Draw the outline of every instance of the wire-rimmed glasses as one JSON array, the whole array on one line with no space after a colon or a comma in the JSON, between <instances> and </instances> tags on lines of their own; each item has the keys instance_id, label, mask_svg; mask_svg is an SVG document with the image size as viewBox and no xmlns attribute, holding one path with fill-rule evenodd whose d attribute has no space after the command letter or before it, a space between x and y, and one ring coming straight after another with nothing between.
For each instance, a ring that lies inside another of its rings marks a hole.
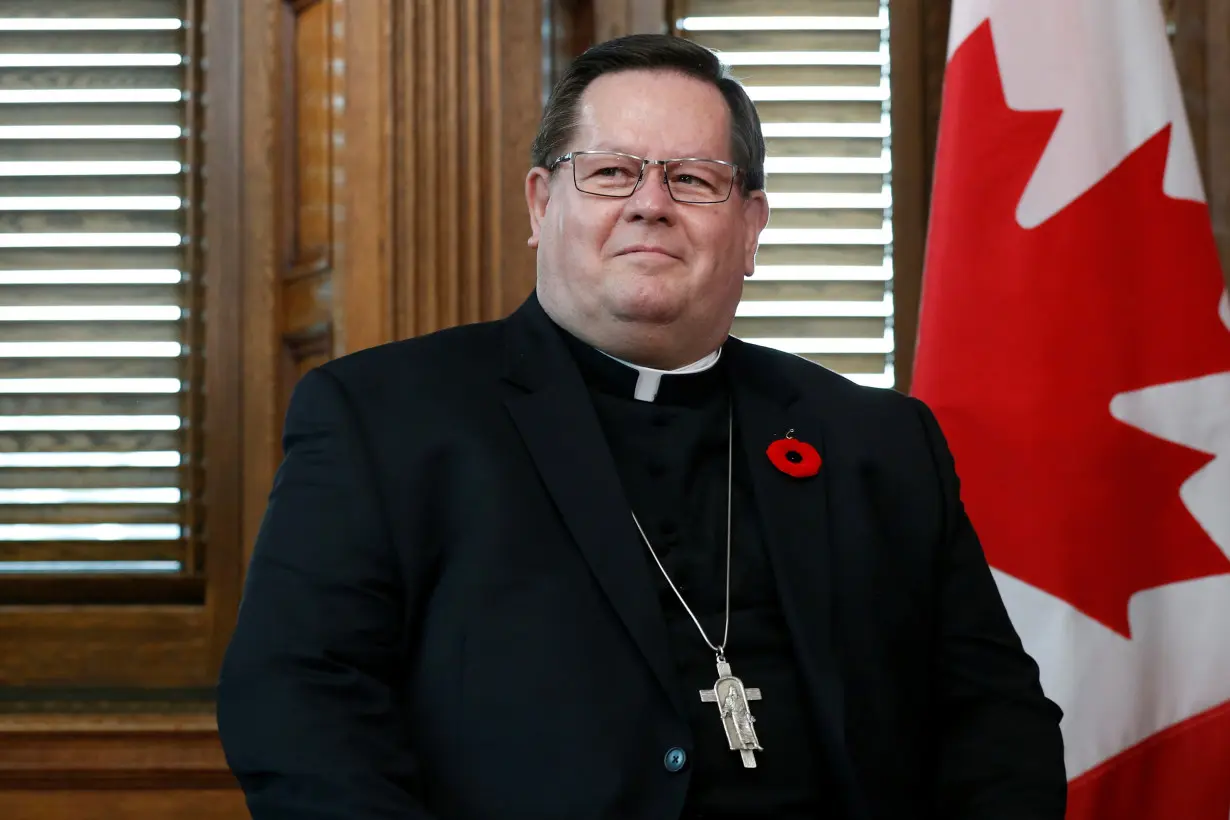
<instances>
[{"instance_id":1,"label":"wire-rimmed glasses","mask_svg":"<svg viewBox=\"0 0 1230 820\"><path fill-rule=\"evenodd\" d=\"M547 165L552 172L562 163L572 161L574 185L582 192L599 196L627 198L636 191L649 165L662 165L667 188L674 201L690 204L718 204L729 198L739 169L737 165L720 160L700 158L682 158L654 160L618 152L588 151L577 151L562 155Z\"/></svg>"}]
</instances>

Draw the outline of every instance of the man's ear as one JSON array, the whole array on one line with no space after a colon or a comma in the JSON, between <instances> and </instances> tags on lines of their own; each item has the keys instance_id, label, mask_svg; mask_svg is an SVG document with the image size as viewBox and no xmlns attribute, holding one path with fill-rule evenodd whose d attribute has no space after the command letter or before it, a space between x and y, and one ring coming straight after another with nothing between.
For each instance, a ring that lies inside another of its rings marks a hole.
<instances>
[{"instance_id":1,"label":"man's ear","mask_svg":"<svg viewBox=\"0 0 1230 820\"><path fill-rule=\"evenodd\" d=\"M767 196L763 190L756 190L748 193L743 204L743 216L745 223L745 276L750 277L754 271L756 254L760 235L767 225L770 211Z\"/></svg>"},{"instance_id":2,"label":"man's ear","mask_svg":"<svg viewBox=\"0 0 1230 820\"><path fill-rule=\"evenodd\" d=\"M537 249L539 244L541 223L544 218L550 196L550 174L545 168L537 167L531 169L527 175L525 185L525 193L531 228L531 235L527 241L528 246L533 249Z\"/></svg>"}]
</instances>

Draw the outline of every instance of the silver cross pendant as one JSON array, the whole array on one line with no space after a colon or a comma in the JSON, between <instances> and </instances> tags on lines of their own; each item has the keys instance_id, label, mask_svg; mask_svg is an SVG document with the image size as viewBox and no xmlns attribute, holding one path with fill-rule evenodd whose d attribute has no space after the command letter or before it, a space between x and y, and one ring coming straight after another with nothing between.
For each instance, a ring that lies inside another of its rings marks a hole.
<instances>
[{"instance_id":1,"label":"silver cross pendant","mask_svg":"<svg viewBox=\"0 0 1230 820\"><path fill-rule=\"evenodd\" d=\"M739 750L745 768L757 767L754 751L764 751L759 744L753 725L756 719L751 715L748 702L763 699L759 688L745 688L741 679L732 675L730 665L719 655L717 663L718 678L712 689L699 691L701 701L717 703L731 750Z\"/></svg>"}]
</instances>

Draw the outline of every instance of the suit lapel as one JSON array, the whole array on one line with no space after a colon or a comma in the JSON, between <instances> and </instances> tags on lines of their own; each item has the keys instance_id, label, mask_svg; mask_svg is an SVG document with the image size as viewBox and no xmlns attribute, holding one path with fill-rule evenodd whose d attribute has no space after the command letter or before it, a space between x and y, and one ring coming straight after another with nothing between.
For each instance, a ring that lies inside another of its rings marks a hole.
<instances>
[{"instance_id":1,"label":"suit lapel","mask_svg":"<svg viewBox=\"0 0 1230 820\"><path fill-rule=\"evenodd\" d=\"M669 651L667 630L644 552L645 548L631 518L630 507L586 387L562 340L533 296L508 322L506 378L527 392L507 398L506 405L547 488L595 578L678 711L685 714Z\"/></svg>"},{"instance_id":2,"label":"suit lapel","mask_svg":"<svg viewBox=\"0 0 1230 820\"><path fill-rule=\"evenodd\" d=\"M831 581L829 518L826 501L828 474L823 463L825 451L820 409L802 403L787 378L773 378L773 362L759 360L756 350L732 338L725 349L730 356L736 412L752 479L752 487L762 534L770 559L783 613L788 625L800 668L814 696L820 733L838 760L844 759L843 692L831 641ZM771 442L785 436L793 427L794 437L812 445L821 453L822 465L818 475L803 479L791 477L774 467L765 452Z\"/></svg>"}]
</instances>

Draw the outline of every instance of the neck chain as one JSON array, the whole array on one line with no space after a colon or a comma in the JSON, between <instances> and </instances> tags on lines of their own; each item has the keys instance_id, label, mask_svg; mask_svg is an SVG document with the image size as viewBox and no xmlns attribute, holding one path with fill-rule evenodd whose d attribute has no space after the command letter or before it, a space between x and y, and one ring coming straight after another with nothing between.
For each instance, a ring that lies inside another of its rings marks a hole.
<instances>
[{"instance_id":1,"label":"neck chain","mask_svg":"<svg viewBox=\"0 0 1230 820\"><path fill-rule=\"evenodd\" d=\"M718 677L712 689L699 691L700 701L716 703L731 749L739 752L744 768L757 767L755 752L762 751L753 725L756 719L751 715L748 702L763 699L759 688L745 687L741 679L734 676L725 656L725 649L728 641L731 609L730 597L731 577L731 528L733 465L733 407L728 414L728 455L727 488L725 623L721 644L716 645L711 641L694 613L665 569L634 513L632 517L641 536L666 580L697 627L706 643L715 652Z\"/></svg>"},{"instance_id":2,"label":"neck chain","mask_svg":"<svg viewBox=\"0 0 1230 820\"><path fill-rule=\"evenodd\" d=\"M728 641L730 613L731 555L731 524L733 456L733 411L730 411L728 421L728 457L727 490L725 619L724 631L721 644L716 645L711 641L695 615L665 569L634 512L632 516L635 524L651 554L666 580L696 625L706 643L715 653L718 664L726 663L724 651Z\"/></svg>"}]
</instances>

